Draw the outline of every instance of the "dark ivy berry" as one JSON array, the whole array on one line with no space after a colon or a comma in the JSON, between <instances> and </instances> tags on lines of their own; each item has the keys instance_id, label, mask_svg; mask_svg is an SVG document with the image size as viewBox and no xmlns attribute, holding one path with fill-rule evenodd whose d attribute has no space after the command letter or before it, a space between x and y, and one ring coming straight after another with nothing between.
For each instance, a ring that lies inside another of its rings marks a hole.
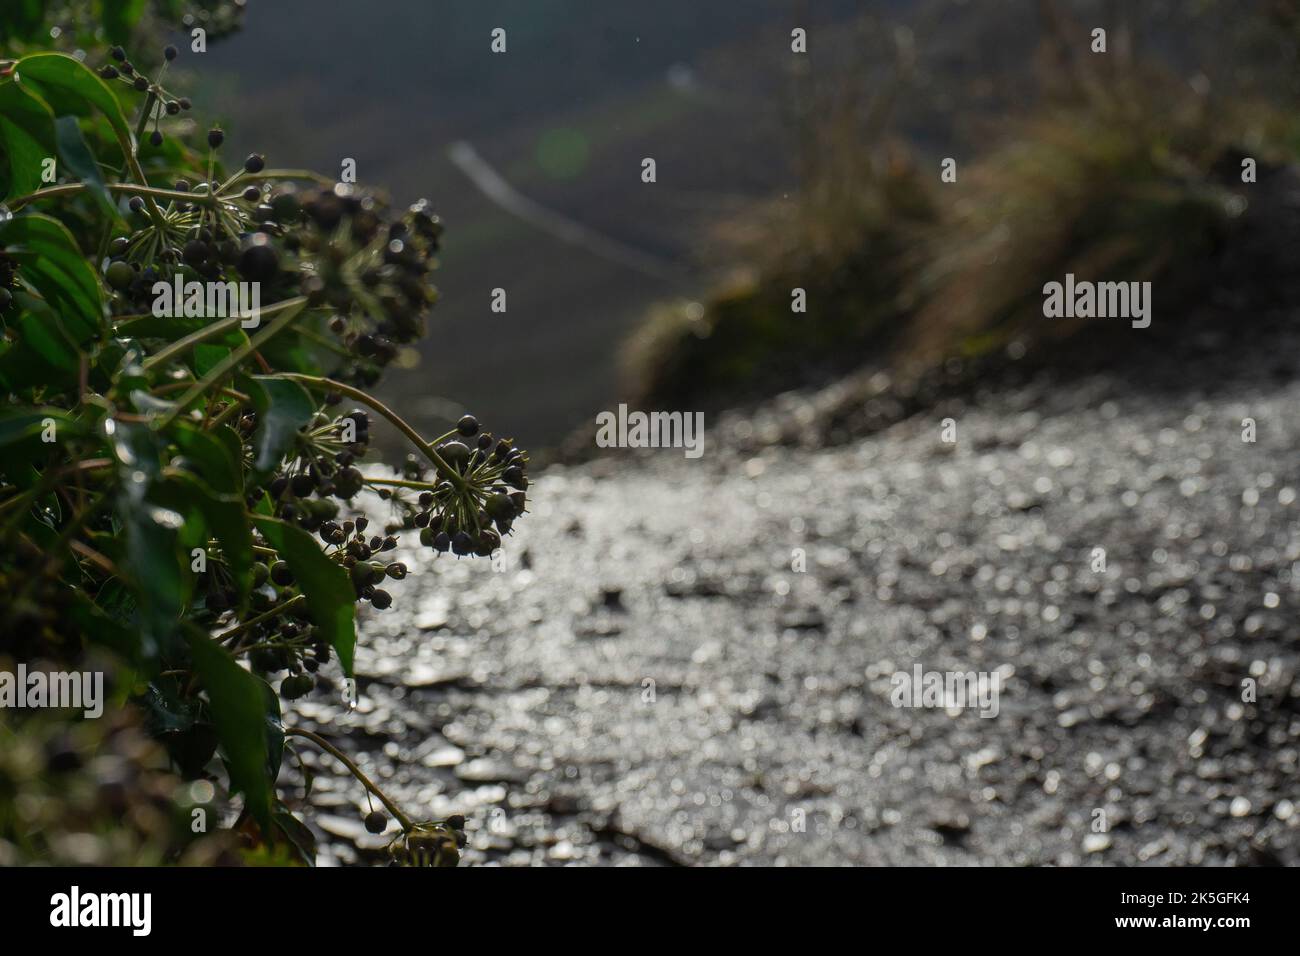
<instances>
[{"instance_id":1,"label":"dark ivy berry","mask_svg":"<svg viewBox=\"0 0 1300 956\"><path fill-rule=\"evenodd\" d=\"M174 61L178 55L178 51L176 47L172 45L165 46L164 56L167 61Z\"/></svg>"},{"instance_id":2,"label":"dark ivy berry","mask_svg":"<svg viewBox=\"0 0 1300 956\"><path fill-rule=\"evenodd\" d=\"M193 239L185 243L182 252L182 258L188 264L194 266L200 265L208 259L210 250L207 244L197 239Z\"/></svg>"},{"instance_id":3,"label":"dark ivy berry","mask_svg":"<svg viewBox=\"0 0 1300 956\"><path fill-rule=\"evenodd\" d=\"M179 105L182 109L187 111L192 108L192 103L190 99L185 97L183 97L178 100Z\"/></svg>"},{"instance_id":4,"label":"dark ivy berry","mask_svg":"<svg viewBox=\"0 0 1300 956\"><path fill-rule=\"evenodd\" d=\"M407 568L405 564L400 562L395 562L387 566L386 571L387 576L395 580L401 580L405 578L407 574Z\"/></svg>"},{"instance_id":5,"label":"dark ivy berry","mask_svg":"<svg viewBox=\"0 0 1300 956\"><path fill-rule=\"evenodd\" d=\"M456 830L463 830L465 826L465 816L458 813L447 818L446 823L449 828Z\"/></svg>"},{"instance_id":6,"label":"dark ivy berry","mask_svg":"<svg viewBox=\"0 0 1300 956\"><path fill-rule=\"evenodd\" d=\"M101 68L100 75L104 80L111 80L115 79L120 75L118 69L110 64Z\"/></svg>"},{"instance_id":7,"label":"dark ivy berry","mask_svg":"<svg viewBox=\"0 0 1300 956\"><path fill-rule=\"evenodd\" d=\"M8 289L0 288L0 311L5 309L12 303L12 295Z\"/></svg>"},{"instance_id":8,"label":"dark ivy berry","mask_svg":"<svg viewBox=\"0 0 1300 956\"><path fill-rule=\"evenodd\" d=\"M287 562L283 561L278 561L270 568L270 576L272 581L277 585L283 587L287 586L293 583L293 575Z\"/></svg>"},{"instance_id":9,"label":"dark ivy berry","mask_svg":"<svg viewBox=\"0 0 1300 956\"><path fill-rule=\"evenodd\" d=\"M362 489L363 477L360 471L354 467L348 467L341 470L334 478L336 494L343 499L351 499Z\"/></svg>"},{"instance_id":10,"label":"dark ivy berry","mask_svg":"<svg viewBox=\"0 0 1300 956\"><path fill-rule=\"evenodd\" d=\"M489 558L500 545L500 537L494 532L488 529L484 529L479 532L478 540L475 546L475 553L480 556Z\"/></svg>"},{"instance_id":11,"label":"dark ivy berry","mask_svg":"<svg viewBox=\"0 0 1300 956\"><path fill-rule=\"evenodd\" d=\"M279 256L264 235L255 234L250 243L241 253L238 264L238 270L246 280L258 282L269 281L275 277L279 270Z\"/></svg>"},{"instance_id":12,"label":"dark ivy berry","mask_svg":"<svg viewBox=\"0 0 1300 956\"><path fill-rule=\"evenodd\" d=\"M388 820L385 814L380 811L376 810L367 814L365 818L365 826L368 832L372 834L380 834L384 832L388 825Z\"/></svg>"},{"instance_id":13,"label":"dark ivy berry","mask_svg":"<svg viewBox=\"0 0 1300 956\"><path fill-rule=\"evenodd\" d=\"M393 598L390 593L382 589L374 589L370 599L373 607L379 610L384 610L391 607Z\"/></svg>"},{"instance_id":14,"label":"dark ivy berry","mask_svg":"<svg viewBox=\"0 0 1300 956\"><path fill-rule=\"evenodd\" d=\"M248 186L242 194L245 201L252 202L257 202L261 197L261 190L255 186Z\"/></svg>"},{"instance_id":15,"label":"dark ivy berry","mask_svg":"<svg viewBox=\"0 0 1300 956\"><path fill-rule=\"evenodd\" d=\"M310 475L302 473L294 476L290 481L290 486L294 495L298 497L304 497L311 494L315 487L315 483Z\"/></svg>"},{"instance_id":16,"label":"dark ivy berry","mask_svg":"<svg viewBox=\"0 0 1300 956\"><path fill-rule=\"evenodd\" d=\"M303 674L285 677L280 684L280 692L285 699L294 700L309 692L315 681L308 675Z\"/></svg>"},{"instance_id":17,"label":"dark ivy berry","mask_svg":"<svg viewBox=\"0 0 1300 956\"><path fill-rule=\"evenodd\" d=\"M249 660L255 670L263 672L274 672L279 669L278 658L273 651L263 648L255 648L249 652Z\"/></svg>"},{"instance_id":18,"label":"dark ivy berry","mask_svg":"<svg viewBox=\"0 0 1300 956\"><path fill-rule=\"evenodd\" d=\"M487 433L483 433L479 435L476 445L479 450L485 451L493 445L494 441L493 437Z\"/></svg>"},{"instance_id":19,"label":"dark ivy berry","mask_svg":"<svg viewBox=\"0 0 1300 956\"><path fill-rule=\"evenodd\" d=\"M126 54L124 50L121 46L113 46L110 51L112 58L122 63L126 58Z\"/></svg>"},{"instance_id":20,"label":"dark ivy berry","mask_svg":"<svg viewBox=\"0 0 1300 956\"><path fill-rule=\"evenodd\" d=\"M271 202L277 222L290 223L297 221L301 214L301 206L296 196L291 192L280 192L272 197Z\"/></svg>"},{"instance_id":21,"label":"dark ivy berry","mask_svg":"<svg viewBox=\"0 0 1300 956\"><path fill-rule=\"evenodd\" d=\"M472 437L478 433L479 427L479 423L475 417L467 414L458 420L457 427L459 434L465 437Z\"/></svg>"},{"instance_id":22,"label":"dark ivy berry","mask_svg":"<svg viewBox=\"0 0 1300 956\"><path fill-rule=\"evenodd\" d=\"M163 134L159 130L155 130L151 133L150 140L151 144L155 147L159 147L163 144L164 140Z\"/></svg>"},{"instance_id":23,"label":"dark ivy berry","mask_svg":"<svg viewBox=\"0 0 1300 956\"><path fill-rule=\"evenodd\" d=\"M207 135L207 142L212 149L217 149L224 143L224 135L223 131L217 128L212 128Z\"/></svg>"},{"instance_id":24,"label":"dark ivy berry","mask_svg":"<svg viewBox=\"0 0 1300 956\"><path fill-rule=\"evenodd\" d=\"M109 253L111 257L120 257L126 254L129 247L129 241L127 237L117 237L110 242L109 249Z\"/></svg>"},{"instance_id":25,"label":"dark ivy berry","mask_svg":"<svg viewBox=\"0 0 1300 956\"><path fill-rule=\"evenodd\" d=\"M168 115L176 116L181 110L179 102L174 100L166 101L165 108Z\"/></svg>"},{"instance_id":26,"label":"dark ivy berry","mask_svg":"<svg viewBox=\"0 0 1300 956\"><path fill-rule=\"evenodd\" d=\"M251 174L256 174L261 172L265 167L264 157L257 154L251 154L245 159L244 166L245 171Z\"/></svg>"},{"instance_id":27,"label":"dark ivy berry","mask_svg":"<svg viewBox=\"0 0 1300 956\"><path fill-rule=\"evenodd\" d=\"M466 555L471 553L474 549L474 542L466 532L460 531L452 538L452 549L455 554L460 555Z\"/></svg>"},{"instance_id":28,"label":"dark ivy berry","mask_svg":"<svg viewBox=\"0 0 1300 956\"><path fill-rule=\"evenodd\" d=\"M433 537L433 547L438 551L444 553L448 551L451 545L451 539L449 534L445 531L440 531Z\"/></svg>"},{"instance_id":29,"label":"dark ivy berry","mask_svg":"<svg viewBox=\"0 0 1300 956\"><path fill-rule=\"evenodd\" d=\"M142 76L137 76L133 82L134 90L141 92L146 92L149 88L149 84L147 79Z\"/></svg>"},{"instance_id":30,"label":"dark ivy berry","mask_svg":"<svg viewBox=\"0 0 1300 956\"><path fill-rule=\"evenodd\" d=\"M144 199L139 196L132 196L128 204L131 211L137 214L143 212L145 205Z\"/></svg>"}]
</instances>

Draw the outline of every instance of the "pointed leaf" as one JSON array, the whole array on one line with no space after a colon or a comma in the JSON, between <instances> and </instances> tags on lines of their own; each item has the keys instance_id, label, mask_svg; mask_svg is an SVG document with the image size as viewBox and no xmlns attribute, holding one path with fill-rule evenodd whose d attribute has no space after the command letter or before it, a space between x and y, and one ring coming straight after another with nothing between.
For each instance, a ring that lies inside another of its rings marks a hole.
<instances>
[{"instance_id":1,"label":"pointed leaf","mask_svg":"<svg viewBox=\"0 0 1300 956\"><path fill-rule=\"evenodd\" d=\"M289 565L296 582L305 596L309 614L324 638L330 642L337 654L345 676L353 677L353 661L356 641L355 624L355 592L348 573L325 554L313 536L300 528L271 517L255 517L254 522L263 535Z\"/></svg>"},{"instance_id":2,"label":"pointed leaf","mask_svg":"<svg viewBox=\"0 0 1300 956\"><path fill-rule=\"evenodd\" d=\"M60 156L65 166L87 187L102 209L112 219L120 219L119 211L106 186L99 165L85 139L77 118L72 116L62 116L54 121L56 140Z\"/></svg>"},{"instance_id":3,"label":"pointed leaf","mask_svg":"<svg viewBox=\"0 0 1300 956\"><path fill-rule=\"evenodd\" d=\"M187 628L186 635L194 668L206 693L233 789L243 793L247 808L263 827L264 832L270 832L273 783L268 776L268 767L265 683L240 666L229 653L207 634L195 628Z\"/></svg>"},{"instance_id":4,"label":"pointed leaf","mask_svg":"<svg viewBox=\"0 0 1300 956\"><path fill-rule=\"evenodd\" d=\"M257 428L254 435L254 474L263 479L276 469L286 454L294 445L299 429L310 421L316 410L315 403L305 389L296 382L272 376L252 376L247 381L247 390L253 400L258 418Z\"/></svg>"}]
</instances>

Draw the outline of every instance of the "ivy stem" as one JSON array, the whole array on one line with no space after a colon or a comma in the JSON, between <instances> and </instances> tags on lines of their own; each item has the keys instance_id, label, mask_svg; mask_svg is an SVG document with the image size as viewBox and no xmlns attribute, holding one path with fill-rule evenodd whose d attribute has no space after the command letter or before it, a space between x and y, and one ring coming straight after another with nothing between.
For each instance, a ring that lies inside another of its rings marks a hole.
<instances>
[{"instance_id":1,"label":"ivy stem","mask_svg":"<svg viewBox=\"0 0 1300 956\"><path fill-rule=\"evenodd\" d=\"M143 361L142 368L146 371L187 352L196 345L208 339L222 334L239 326L249 317L236 315L202 327L194 332L172 343ZM306 302L304 297L296 297L279 302L260 310L259 316L272 315Z\"/></svg>"},{"instance_id":2,"label":"ivy stem","mask_svg":"<svg viewBox=\"0 0 1300 956\"><path fill-rule=\"evenodd\" d=\"M168 383L154 389L154 394L161 395L191 386L192 382L187 380ZM226 387L219 390L220 394L246 404L251 401L250 397L234 389Z\"/></svg>"},{"instance_id":3,"label":"ivy stem","mask_svg":"<svg viewBox=\"0 0 1300 956\"><path fill-rule=\"evenodd\" d=\"M141 110L141 114L137 123L135 134L137 142L136 156L138 160L139 150L139 143L142 139L149 120L152 115L154 107L157 101L157 95L155 90L151 87Z\"/></svg>"},{"instance_id":4,"label":"ivy stem","mask_svg":"<svg viewBox=\"0 0 1300 956\"><path fill-rule=\"evenodd\" d=\"M199 204L215 205L222 201L216 196L160 188L131 183L110 183L105 186L111 192ZM70 183L49 187L17 198L8 204L11 211L15 211L32 202L44 199L77 194L88 188L82 183Z\"/></svg>"},{"instance_id":5,"label":"ivy stem","mask_svg":"<svg viewBox=\"0 0 1300 956\"><path fill-rule=\"evenodd\" d=\"M398 822L404 832L408 832L414 828L414 824L350 758L335 746L316 733L298 728L286 727L284 731L285 736L297 736L305 738L336 758L372 793L380 800Z\"/></svg>"},{"instance_id":6,"label":"ivy stem","mask_svg":"<svg viewBox=\"0 0 1300 956\"><path fill-rule=\"evenodd\" d=\"M215 386L225 375L287 326L306 303L306 297L297 297L277 304L277 310L283 313L247 343L231 353L210 370L207 375L182 396L175 406L158 424L159 431L165 429L194 401Z\"/></svg>"},{"instance_id":7,"label":"ivy stem","mask_svg":"<svg viewBox=\"0 0 1300 956\"><path fill-rule=\"evenodd\" d=\"M468 487L466 480L460 473L447 464L430 443L426 442L412 426L381 402L364 391L328 378L295 373L283 373L280 377L296 381L319 391L335 391L361 402L388 420L404 434L435 466L441 474L462 490Z\"/></svg>"},{"instance_id":8,"label":"ivy stem","mask_svg":"<svg viewBox=\"0 0 1300 956\"><path fill-rule=\"evenodd\" d=\"M438 485L434 483L403 479L392 479L374 478L367 476L363 478L365 483L374 485L391 486L423 490L436 490Z\"/></svg>"},{"instance_id":9,"label":"ivy stem","mask_svg":"<svg viewBox=\"0 0 1300 956\"><path fill-rule=\"evenodd\" d=\"M218 428L228 420L235 414L249 401L246 398L243 402L239 401L234 401L214 417L211 420L206 427L208 431ZM223 389L222 392L229 392L229 389Z\"/></svg>"},{"instance_id":10,"label":"ivy stem","mask_svg":"<svg viewBox=\"0 0 1300 956\"><path fill-rule=\"evenodd\" d=\"M322 185L334 185L334 180L310 170L300 169L271 169L256 173L243 173L242 178L251 180L280 179L289 180L293 179L314 181Z\"/></svg>"},{"instance_id":11,"label":"ivy stem","mask_svg":"<svg viewBox=\"0 0 1300 956\"><path fill-rule=\"evenodd\" d=\"M300 594L291 599L224 632L216 637L217 642L223 644L232 638L236 638L247 632L264 621L275 618L305 602L305 596Z\"/></svg>"},{"instance_id":12,"label":"ivy stem","mask_svg":"<svg viewBox=\"0 0 1300 956\"><path fill-rule=\"evenodd\" d=\"M129 169L133 177L141 187L148 188L148 181L139 163L134 146L130 141L131 137L128 131L119 130L115 124L111 124L114 128L114 132ZM152 195L145 193L146 207L149 215L156 229L161 231L165 229L166 222L157 203Z\"/></svg>"}]
</instances>

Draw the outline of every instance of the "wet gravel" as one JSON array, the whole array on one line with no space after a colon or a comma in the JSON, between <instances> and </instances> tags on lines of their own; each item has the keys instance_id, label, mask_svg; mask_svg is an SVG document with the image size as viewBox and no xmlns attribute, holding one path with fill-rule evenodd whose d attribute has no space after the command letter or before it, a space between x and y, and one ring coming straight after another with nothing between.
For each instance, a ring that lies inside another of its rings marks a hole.
<instances>
[{"instance_id":1,"label":"wet gravel","mask_svg":"<svg viewBox=\"0 0 1300 956\"><path fill-rule=\"evenodd\" d=\"M417 816L467 815L466 863L511 865L880 864L1300 864L1300 677L1300 391L1295 324L1263 316L1266 344L1240 350L1231 330L1187 338L1184 353L1061 380L1049 376L952 399L866 436L826 445L819 424L843 418L843 389L787 396L756 413L711 422L704 458L686 461L680 451L608 451L590 464L546 469L533 488L534 509L507 544L504 565L404 552L413 569L392 610L364 617L358 659L360 707L349 715L329 694L294 704L303 725L324 727ZM315 823L329 840L322 863L380 862L385 838L364 833L361 787L316 762ZM1000 711L893 707L891 676L920 664L925 670L1000 673ZM956 421L956 442L941 441L942 419ZM1255 419L1257 441L1242 442L1243 418Z\"/></svg>"}]
</instances>

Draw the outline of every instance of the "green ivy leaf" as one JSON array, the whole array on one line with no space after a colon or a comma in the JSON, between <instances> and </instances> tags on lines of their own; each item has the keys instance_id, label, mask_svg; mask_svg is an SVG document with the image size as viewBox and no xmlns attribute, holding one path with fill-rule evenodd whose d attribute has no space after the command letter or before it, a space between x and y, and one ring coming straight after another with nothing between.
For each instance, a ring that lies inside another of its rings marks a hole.
<instances>
[{"instance_id":1,"label":"green ivy leaf","mask_svg":"<svg viewBox=\"0 0 1300 956\"><path fill-rule=\"evenodd\" d=\"M211 320L204 317L192 318L145 315L122 323L115 327L115 335L129 339L162 339L173 340L180 339L208 325Z\"/></svg>"},{"instance_id":2,"label":"green ivy leaf","mask_svg":"<svg viewBox=\"0 0 1300 956\"><path fill-rule=\"evenodd\" d=\"M316 853L316 839L312 831L283 806L278 806L274 814L275 824L287 839L303 863L308 866L314 866Z\"/></svg>"},{"instance_id":3,"label":"green ivy leaf","mask_svg":"<svg viewBox=\"0 0 1300 956\"><path fill-rule=\"evenodd\" d=\"M242 496L236 493L218 494L203 481L190 472L172 468L167 470L163 479L150 494L151 501L182 513L185 508L195 509L201 514L207 531L218 540L239 592L242 605L247 599L251 586L251 570L253 562L253 543ZM203 548L207 543L207 534L203 534L201 541L186 543Z\"/></svg>"},{"instance_id":4,"label":"green ivy leaf","mask_svg":"<svg viewBox=\"0 0 1300 956\"><path fill-rule=\"evenodd\" d=\"M120 658L136 668L151 669L152 662L142 659L140 644L134 632L108 613L79 588L69 588L67 608L70 619L88 641L110 649Z\"/></svg>"},{"instance_id":5,"label":"green ivy leaf","mask_svg":"<svg viewBox=\"0 0 1300 956\"><path fill-rule=\"evenodd\" d=\"M266 832L270 833L273 783L268 774L266 684L238 664L231 655L207 634L196 628L188 627L186 634L195 671L208 697L212 716L233 789L243 793L247 808Z\"/></svg>"},{"instance_id":6,"label":"green ivy leaf","mask_svg":"<svg viewBox=\"0 0 1300 956\"><path fill-rule=\"evenodd\" d=\"M56 312L43 300L20 289L14 294L20 309L19 318L9 324L15 340L0 351L0 383L9 391L19 392L37 385L56 388L66 387L77 380L80 352L65 330Z\"/></svg>"},{"instance_id":7,"label":"green ivy leaf","mask_svg":"<svg viewBox=\"0 0 1300 956\"><path fill-rule=\"evenodd\" d=\"M205 483L218 493L243 495L243 482L240 463L240 449L237 436L228 426L211 432L185 422L179 422L173 439L183 454L200 466Z\"/></svg>"},{"instance_id":8,"label":"green ivy leaf","mask_svg":"<svg viewBox=\"0 0 1300 956\"><path fill-rule=\"evenodd\" d=\"M70 438L84 436L85 430L81 423L71 418L63 410L52 408L9 406L0 411L0 471L6 474L11 483L15 480L20 465L48 460L52 448L57 446L43 440L48 433L47 422L54 422L53 435L56 443L61 443Z\"/></svg>"},{"instance_id":9,"label":"green ivy leaf","mask_svg":"<svg viewBox=\"0 0 1300 956\"><path fill-rule=\"evenodd\" d=\"M203 377L215 367L230 356L232 349L223 346L206 343L199 343L193 350L193 362L195 373L199 378Z\"/></svg>"},{"instance_id":10,"label":"green ivy leaf","mask_svg":"<svg viewBox=\"0 0 1300 956\"><path fill-rule=\"evenodd\" d=\"M59 315L63 326L76 343L81 344L97 336L104 324L103 301L99 280L66 227L57 220L38 214L16 216L0 223L0 247L20 265L19 276L37 291Z\"/></svg>"},{"instance_id":11,"label":"green ivy leaf","mask_svg":"<svg viewBox=\"0 0 1300 956\"><path fill-rule=\"evenodd\" d=\"M157 483L162 471L161 456L162 450L158 435L144 425L117 420L110 436L119 465L120 487L116 502L116 513L121 524L126 560L123 572L128 577L138 598L138 622L145 645L145 657L152 658L162 649L170 648L177 636L178 622L184 602L189 594L189 578L183 574L180 556L180 535L188 516L148 500L148 495Z\"/></svg>"},{"instance_id":12,"label":"green ivy leaf","mask_svg":"<svg viewBox=\"0 0 1300 956\"><path fill-rule=\"evenodd\" d=\"M8 406L0 410L0 449L6 462L16 446L34 439L40 440L47 418L55 423L54 435L58 441L84 433L80 423L69 417L67 412L57 408Z\"/></svg>"},{"instance_id":13,"label":"green ivy leaf","mask_svg":"<svg viewBox=\"0 0 1300 956\"><path fill-rule=\"evenodd\" d=\"M246 390L252 399L257 413L258 423L253 440L255 477L263 479L276 469L296 440L299 429L310 421L316 410L315 404L305 389L296 382L272 376L254 376L247 379Z\"/></svg>"},{"instance_id":14,"label":"green ivy leaf","mask_svg":"<svg viewBox=\"0 0 1300 956\"><path fill-rule=\"evenodd\" d=\"M50 108L36 96L11 81L0 83L0 144L6 159L8 177L4 188L0 188L0 200L37 191L42 185L42 162L55 156L54 118Z\"/></svg>"},{"instance_id":15,"label":"green ivy leaf","mask_svg":"<svg viewBox=\"0 0 1300 956\"><path fill-rule=\"evenodd\" d=\"M106 186L99 165L86 141L77 118L72 116L61 116L54 121L57 146L64 165L83 183L87 186L91 194L111 220L120 219L119 211Z\"/></svg>"},{"instance_id":16,"label":"green ivy leaf","mask_svg":"<svg viewBox=\"0 0 1300 956\"><path fill-rule=\"evenodd\" d=\"M133 145L132 133L118 100L111 89L93 71L78 60L65 54L46 52L28 55L18 61L14 71L18 82L33 89L53 110L56 115L88 115L95 109L107 118L120 142Z\"/></svg>"},{"instance_id":17,"label":"green ivy leaf","mask_svg":"<svg viewBox=\"0 0 1300 956\"><path fill-rule=\"evenodd\" d=\"M352 678L356 639L355 624L355 593L348 573L325 554L313 536L300 528L271 517L255 517L254 522L266 539L289 565L296 581L305 597L309 614L323 636L334 648L345 676Z\"/></svg>"},{"instance_id":18,"label":"green ivy leaf","mask_svg":"<svg viewBox=\"0 0 1300 956\"><path fill-rule=\"evenodd\" d=\"M285 745L285 739L280 701L279 696L265 680L260 682L264 697L265 727L268 760L267 769L271 780L275 781L278 777L282 762Z\"/></svg>"}]
</instances>

